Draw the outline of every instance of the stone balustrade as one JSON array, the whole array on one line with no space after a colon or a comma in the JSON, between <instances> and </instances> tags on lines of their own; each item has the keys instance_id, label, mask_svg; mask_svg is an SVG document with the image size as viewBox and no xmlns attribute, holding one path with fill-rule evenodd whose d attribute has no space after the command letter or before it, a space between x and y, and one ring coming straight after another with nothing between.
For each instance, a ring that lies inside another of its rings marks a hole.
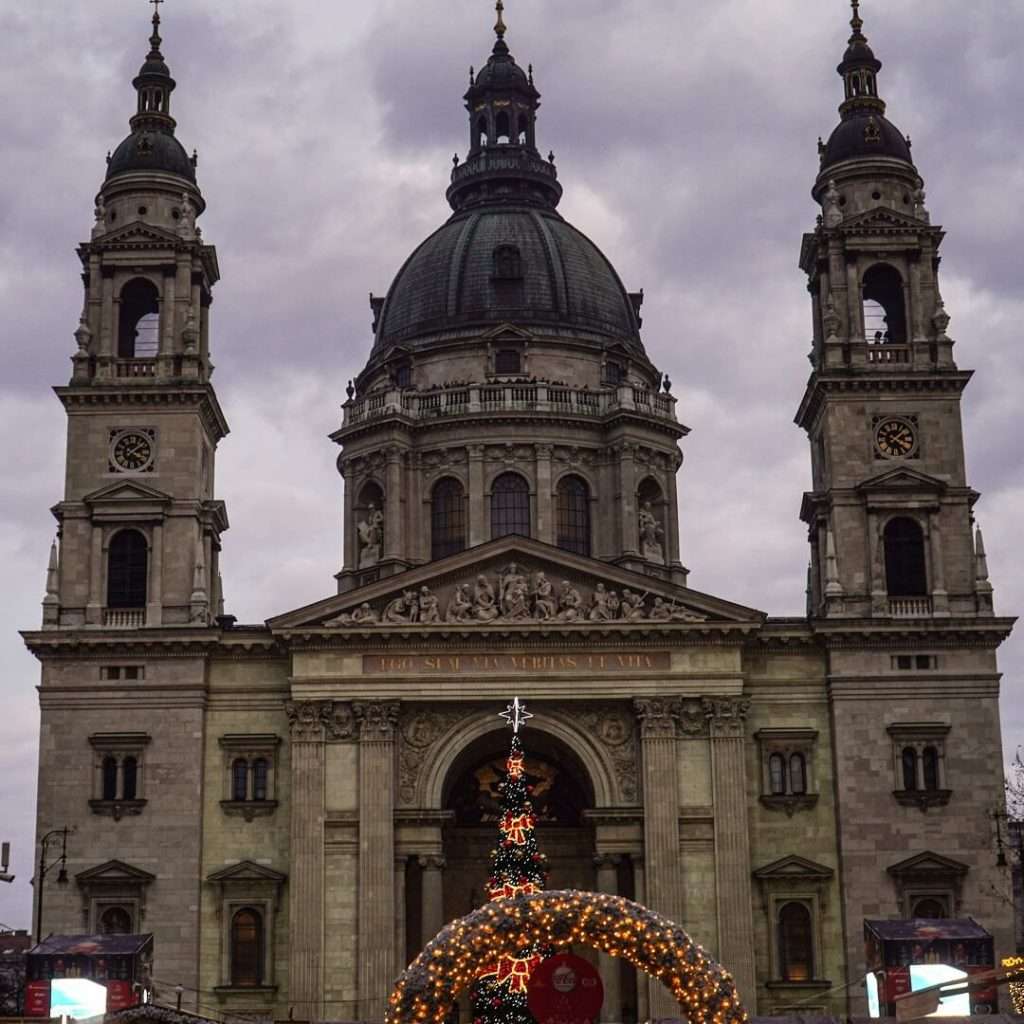
<instances>
[{"instance_id":1,"label":"stone balustrade","mask_svg":"<svg viewBox=\"0 0 1024 1024\"><path fill-rule=\"evenodd\" d=\"M133 629L145 627L146 622L146 612L145 608L117 609L108 608L104 610L104 619L103 623L105 627L119 629Z\"/></svg>"},{"instance_id":2,"label":"stone balustrade","mask_svg":"<svg viewBox=\"0 0 1024 1024\"><path fill-rule=\"evenodd\" d=\"M931 617L933 609L932 600L929 596L917 598L889 598L889 615L894 618L912 618Z\"/></svg>"},{"instance_id":3,"label":"stone balustrade","mask_svg":"<svg viewBox=\"0 0 1024 1024\"><path fill-rule=\"evenodd\" d=\"M375 419L398 416L414 420L426 420L487 413L538 412L576 417L601 418L620 411L631 411L677 423L675 408L676 398L631 384L597 390L545 383L522 382L477 384L451 386L425 391L391 389L380 391L345 402L342 429L359 425Z\"/></svg>"}]
</instances>

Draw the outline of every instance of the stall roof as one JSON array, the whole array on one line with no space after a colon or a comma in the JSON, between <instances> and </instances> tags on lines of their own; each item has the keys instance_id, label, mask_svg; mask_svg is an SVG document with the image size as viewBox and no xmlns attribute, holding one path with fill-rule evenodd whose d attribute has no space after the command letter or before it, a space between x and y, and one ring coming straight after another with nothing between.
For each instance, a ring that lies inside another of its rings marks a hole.
<instances>
[{"instance_id":1,"label":"stall roof","mask_svg":"<svg viewBox=\"0 0 1024 1024\"><path fill-rule=\"evenodd\" d=\"M909 941L916 940L927 941L939 938L968 940L987 939L992 938L991 934L971 918L955 919L930 919L916 918L900 920L865 920L865 929L884 941Z\"/></svg>"},{"instance_id":2,"label":"stall roof","mask_svg":"<svg viewBox=\"0 0 1024 1024\"><path fill-rule=\"evenodd\" d=\"M28 955L32 956L77 955L82 956L113 955L128 956L138 954L151 944L153 939L152 933L138 934L88 935L51 935L29 950Z\"/></svg>"}]
</instances>

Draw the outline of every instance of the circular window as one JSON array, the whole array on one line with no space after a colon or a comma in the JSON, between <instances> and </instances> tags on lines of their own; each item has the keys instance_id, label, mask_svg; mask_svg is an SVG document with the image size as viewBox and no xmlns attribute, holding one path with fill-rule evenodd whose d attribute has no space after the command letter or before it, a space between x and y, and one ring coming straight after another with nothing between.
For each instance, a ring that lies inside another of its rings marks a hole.
<instances>
[{"instance_id":1,"label":"circular window","mask_svg":"<svg viewBox=\"0 0 1024 1024\"><path fill-rule=\"evenodd\" d=\"M181 211L175 207L172 211L172 217L175 221L180 220L181 216Z\"/></svg>"},{"instance_id":2,"label":"circular window","mask_svg":"<svg viewBox=\"0 0 1024 1024\"><path fill-rule=\"evenodd\" d=\"M877 201L882 198L881 192L876 190L872 194L872 198Z\"/></svg>"},{"instance_id":3,"label":"circular window","mask_svg":"<svg viewBox=\"0 0 1024 1024\"><path fill-rule=\"evenodd\" d=\"M138 209L138 213L140 216L144 216L148 214L148 207L144 206L140 206Z\"/></svg>"}]
</instances>

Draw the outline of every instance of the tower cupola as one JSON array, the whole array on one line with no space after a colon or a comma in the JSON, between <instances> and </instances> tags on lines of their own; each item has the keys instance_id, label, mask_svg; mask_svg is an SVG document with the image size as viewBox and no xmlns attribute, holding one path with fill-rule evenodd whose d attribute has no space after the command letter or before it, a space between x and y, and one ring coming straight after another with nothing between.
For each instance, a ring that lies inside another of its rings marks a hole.
<instances>
[{"instance_id":1,"label":"tower cupola","mask_svg":"<svg viewBox=\"0 0 1024 1024\"><path fill-rule=\"evenodd\" d=\"M505 40L504 0L497 0L496 38L491 54L483 68L477 74L470 68L470 85L464 99L470 122L470 147L466 162L459 164L457 157L447 198L453 209L458 210L483 203L507 202L556 207L562 195L552 154L546 160L541 157L536 145L536 117L541 95L534 85L532 65L525 72L512 55Z\"/></svg>"},{"instance_id":2,"label":"tower cupola","mask_svg":"<svg viewBox=\"0 0 1024 1024\"><path fill-rule=\"evenodd\" d=\"M134 172L161 172L174 175L194 185L196 178L196 158L190 158L175 136L176 123L170 112L171 95L176 85L161 50L160 15L156 10L152 20L152 33L149 40L150 49L133 83L137 96L137 109L130 121L131 134L120 144L109 159L106 180ZM156 4L164 0L150 0Z\"/></svg>"}]
</instances>

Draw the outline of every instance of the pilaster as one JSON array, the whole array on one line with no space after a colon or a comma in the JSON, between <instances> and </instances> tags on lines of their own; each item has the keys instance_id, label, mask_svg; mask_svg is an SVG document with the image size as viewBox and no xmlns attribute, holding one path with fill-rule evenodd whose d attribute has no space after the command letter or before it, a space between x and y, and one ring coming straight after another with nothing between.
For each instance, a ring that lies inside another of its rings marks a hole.
<instances>
[{"instance_id":1,"label":"pilaster","mask_svg":"<svg viewBox=\"0 0 1024 1024\"><path fill-rule=\"evenodd\" d=\"M420 946L422 948L439 933L444 925L443 886L443 873L446 863L442 856L428 855L417 858L422 872L422 906L421 910L422 930Z\"/></svg>"},{"instance_id":2,"label":"pilaster","mask_svg":"<svg viewBox=\"0 0 1024 1024\"><path fill-rule=\"evenodd\" d=\"M634 445L624 444L617 449L618 461L618 482L621 534L620 538L621 552L626 555L639 555L639 539L636 510L637 503L635 457Z\"/></svg>"},{"instance_id":3,"label":"pilaster","mask_svg":"<svg viewBox=\"0 0 1024 1024\"><path fill-rule=\"evenodd\" d=\"M537 537L542 542L555 545L555 530L552 485L552 473L551 462L553 451L553 445L535 445L535 459L537 507L536 511Z\"/></svg>"},{"instance_id":4,"label":"pilaster","mask_svg":"<svg viewBox=\"0 0 1024 1024\"><path fill-rule=\"evenodd\" d=\"M323 1012L324 876L324 797L325 723L333 708L332 702L287 702L285 709L290 723L292 781L291 790L289 904L289 1004L292 1014L299 1019L312 1020L320 1018Z\"/></svg>"},{"instance_id":5,"label":"pilaster","mask_svg":"<svg viewBox=\"0 0 1024 1024\"><path fill-rule=\"evenodd\" d=\"M394 799L395 728L399 711L399 701L389 702L357 702L352 705L359 725L359 778L358 959L358 1011L361 1020L383 1021L389 993L396 976L395 934L394 827Z\"/></svg>"},{"instance_id":6,"label":"pilaster","mask_svg":"<svg viewBox=\"0 0 1024 1024\"><path fill-rule=\"evenodd\" d=\"M709 724L714 810L715 867L717 882L717 908L719 939L718 960L732 972L743 1003L753 1012L755 1008L756 990L751 874L745 767L745 719L750 703L748 699L732 697L704 698L703 709Z\"/></svg>"},{"instance_id":7,"label":"pilaster","mask_svg":"<svg viewBox=\"0 0 1024 1024\"><path fill-rule=\"evenodd\" d=\"M484 478L484 445L472 444L467 447L469 474L469 546L473 547L485 542L487 538L487 531L485 517Z\"/></svg>"},{"instance_id":8,"label":"pilaster","mask_svg":"<svg viewBox=\"0 0 1024 1024\"><path fill-rule=\"evenodd\" d=\"M644 855L646 867L646 905L674 922L682 919L682 881L680 873L679 796L676 756L676 722L678 714L678 700L674 698L645 698L634 700L634 708L640 725L641 747L642 792L644 807ZM654 983L649 986L650 1015L655 1018L679 1016L679 1007L664 986Z\"/></svg>"},{"instance_id":9,"label":"pilaster","mask_svg":"<svg viewBox=\"0 0 1024 1024\"><path fill-rule=\"evenodd\" d=\"M392 446L387 449L386 454L385 532L383 550L383 559L403 558L406 554L403 549L402 512L403 508L402 477L402 453L398 447Z\"/></svg>"}]
</instances>

